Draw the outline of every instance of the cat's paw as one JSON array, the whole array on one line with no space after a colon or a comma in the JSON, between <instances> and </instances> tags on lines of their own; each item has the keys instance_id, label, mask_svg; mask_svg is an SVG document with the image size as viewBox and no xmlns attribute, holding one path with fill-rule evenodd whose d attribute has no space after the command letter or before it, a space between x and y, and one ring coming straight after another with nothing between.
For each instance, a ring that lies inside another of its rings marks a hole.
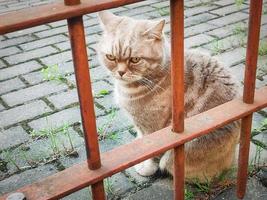
<instances>
[{"instance_id":1,"label":"cat's paw","mask_svg":"<svg viewBox=\"0 0 267 200\"><path fill-rule=\"evenodd\" d=\"M156 163L151 159L150 159L148 160L147 160L134 166L137 173L141 175L142 176L150 176L154 174L155 174L158 169L158 164Z\"/></svg>"}]
</instances>

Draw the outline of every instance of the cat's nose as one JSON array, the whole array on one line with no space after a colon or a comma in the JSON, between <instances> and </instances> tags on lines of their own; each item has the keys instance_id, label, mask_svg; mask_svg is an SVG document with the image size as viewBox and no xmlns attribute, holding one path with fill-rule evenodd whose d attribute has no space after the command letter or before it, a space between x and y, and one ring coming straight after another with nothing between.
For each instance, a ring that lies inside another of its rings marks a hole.
<instances>
[{"instance_id":1,"label":"cat's nose","mask_svg":"<svg viewBox=\"0 0 267 200\"><path fill-rule=\"evenodd\" d=\"M118 73L121 77L127 72L124 71L118 71Z\"/></svg>"}]
</instances>

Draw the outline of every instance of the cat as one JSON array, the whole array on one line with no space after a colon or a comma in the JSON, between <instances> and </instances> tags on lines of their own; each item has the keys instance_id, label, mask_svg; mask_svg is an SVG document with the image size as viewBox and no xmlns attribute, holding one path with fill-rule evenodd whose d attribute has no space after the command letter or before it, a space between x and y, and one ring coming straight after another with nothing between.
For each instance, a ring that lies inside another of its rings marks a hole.
<instances>
[{"instance_id":1,"label":"cat","mask_svg":"<svg viewBox=\"0 0 267 200\"><path fill-rule=\"evenodd\" d=\"M150 134L171 124L171 103L172 99L171 90L170 61L170 46L163 31L165 21L139 20L128 17L117 16L107 11L101 11L99 14L100 23L103 30L103 35L99 42L98 56L101 63L108 68L115 80L115 98L120 107L124 109L133 120L137 133L137 138L141 138L145 135ZM219 105L231 100L239 96L239 87L237 83L226 68L216 59L206 54L191 50L187 50L185 54L185 117L189 117L205 111ZM186 180L190 182L196 179L201 182L211 180L225 170L231 167L233 161L235 149L239 140L240 122L234 122L219 129L209 134L193 140L185 145L185 172ZM169 150L158 158L149 159L134 166L136 170L141 176L152 176L158 169L173 174L173 151Z\"/></svg>"}]
</instances>

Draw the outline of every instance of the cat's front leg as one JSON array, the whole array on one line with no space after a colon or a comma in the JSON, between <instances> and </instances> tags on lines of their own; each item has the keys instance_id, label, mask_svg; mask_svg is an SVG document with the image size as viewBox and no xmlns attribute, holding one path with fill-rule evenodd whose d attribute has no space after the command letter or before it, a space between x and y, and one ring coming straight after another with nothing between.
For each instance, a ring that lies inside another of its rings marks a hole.
<instances>
[{"instance_id":1,"label":"cat's front leg","mask_svg":"<svg viewBox=\"0 0 267 200\"><path fill-rule=\"evenodd\" d=\"M146 160L134 166L135 169L137 173L141 175L142 176L150 176L156 173L156 172L159 168L158 162L157 164L154 160L155 159L149 159L147 160ZM136 127L137 133L137 138L135 139L142 138L143 136L143 135L139 128Z\"/></svg>"},{"instance_id":2,"label":"cat's front leg","mask_svg":"<svg viewBox=\"0 0 267 200\"><path fill-rule=\"evenodd\" d=\"M155 174L159 167L157 163L152 159L149 159L136 165L134 167L136 171L136 172L142 176L150 176L154 174Z\"/></svg>"}]
</instances>

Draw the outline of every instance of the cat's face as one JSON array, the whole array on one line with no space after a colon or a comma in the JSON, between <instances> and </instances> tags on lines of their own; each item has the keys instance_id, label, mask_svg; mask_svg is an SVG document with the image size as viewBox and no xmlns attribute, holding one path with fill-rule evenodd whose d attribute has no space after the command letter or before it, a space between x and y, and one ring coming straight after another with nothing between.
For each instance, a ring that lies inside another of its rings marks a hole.
<instances>
[{"instance_id":1,"label":"cat's face","mask_svg":"<svg viewBox=\"0 0 267 200\"><path fill-rule=\"evenodd\" d=\"M158 70L162 70L161 65L165 56L164 49L164 39L162 33L165 21L156 22L147 20L135 20L131 18L115 16L111 12L103 11L99 13L100 20L104 32L99 44L98 54L101 62L108 68L116 79L126 82L136 82L154 73Z\"/></svg>"}]
</instances>

